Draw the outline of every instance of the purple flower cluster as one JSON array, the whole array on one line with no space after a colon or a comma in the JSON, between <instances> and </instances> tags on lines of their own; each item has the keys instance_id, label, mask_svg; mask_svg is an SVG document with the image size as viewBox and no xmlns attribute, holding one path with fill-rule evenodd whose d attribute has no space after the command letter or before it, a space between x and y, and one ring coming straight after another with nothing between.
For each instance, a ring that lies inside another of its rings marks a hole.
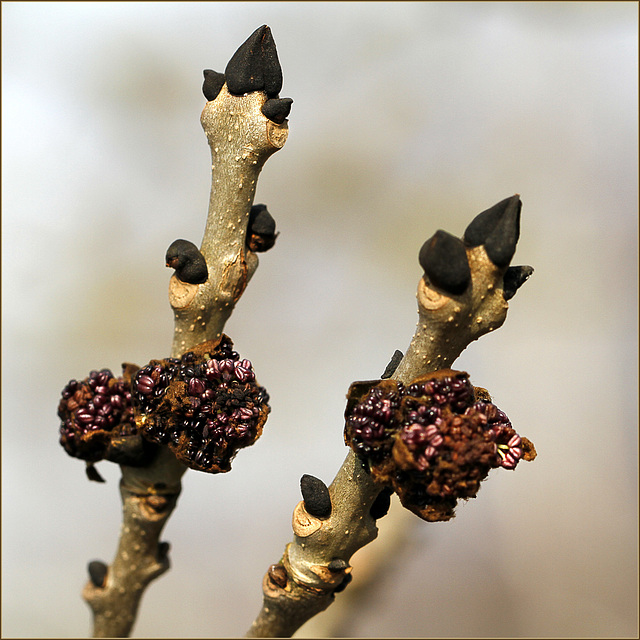
<instances>
[{"instance_id":1,"label":"purple flower cluster","mask_svg":"<svg viewBox=\"0 0 640 640\"><path fill-rule=\"evenodd\" d=\"M171 358L160 361L153 361L137 372L132 385L136 422L144 436L151 441L168 445L180 460L192 468L212 472L228 471L232 460L238 449L251 445L260 435L269 410L268 402L269 396L265 389L257 384L251 362L232 350L232 341L224 335L219 343L205 343L196 350L187 353L179 359Z\"/></svg>"},{"instance_id":2,"label":"purple flower cluster","mask_svg":"<svg viewBox=\"0 0 640 640\"><path fill-rule=\"evenodd\" d=\"M446 375L441 378L435 378L410 384L407 390L406 395L422 399L423 403L428 398L430 403L436 406L449 405L454 412L460 412L464 410L474 398L474 388L469 381L465 374L458 374L454 375Z\"/></svg>"},{"instance_id":3,"label":"purple flower cluster","mask_svg":"<svg viewBox=\"0 0 640 640\"><path fill-rule=\"evenodd\" d=\"M426 520L445 520L452 517L457 500L475 497L481 482L492 468L514 469L521 459L532 459L536 456L533 445L514 431L507 416L479 393L478 400L466 373L449 370L442 370L417 379L406 387L392 380L383 380L377 383L353 383L346 413L345 440L366 462L375 480L394 489L405 506Z\"/></svg>"},{"instance_id":4,"label":"purple flower cluster","mask_svg":"<svg viewBox=\"0 0 640 640\"><path fill-rule=\"evenodd\" d=\"M467 411L479 413L486 418L486 432L491 434L492 439L495 443L496 451L499 466L508 469L514 469L520 460L523 458L524 452L522 445L522 438L515 432L509 419L504 412L491 403L483 402L477 402Z\"/></svg>"},{"instance_id":5,"label":"purple flower cluster","mask_svg":"<svg viewBox=\"0 0 640 640\"><path fill-rule=\"evenodd\" d=\"M136 430L133 418L131 393L128 385L123 378L115 378L110 370L104 369L100 371L92 371L87 379L80 381L72 380L64 387L58 409L58 415L62 422L60 429L60 442L69 455L93 462L103 459L113 436L121 437L135 434Z\"/></svg>"},{"instance_id":6,"label":"purple flower cluster","mask_svg":"<svg viewBox=\"0 0 640 640\"><path fill-rule=\"evenodd\" d=\"M393 381L382 380L378 385L372 387L364 399L353 407L346 417L345 436L347 443L351 445L356 453L373 460L378 460L387 455L392 445L392 438L397 429L398 413L403 392L403 386Z\"/></svg>"}]
</instances>

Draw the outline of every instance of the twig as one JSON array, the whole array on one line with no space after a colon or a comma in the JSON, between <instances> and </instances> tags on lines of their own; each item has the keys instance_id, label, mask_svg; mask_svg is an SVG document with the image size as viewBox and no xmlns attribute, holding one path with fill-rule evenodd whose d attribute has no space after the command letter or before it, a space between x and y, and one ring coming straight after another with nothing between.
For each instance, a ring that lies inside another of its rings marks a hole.
<instances>
[{"instance_id":1,"label":"twig","mask_svg":"<svg viewBox=\"0 0 640 640\"><path fill-rule=\"evenodd\" d=\"M530 267L509 267L519 235L520 199L515 195L477 216L467 229L464 242L439 230L422 248L419 260L426 273L419 281L417 294L419 319L416 331L406 354L390 377L407 385L420 375L450 366L468 344L482 335L501 326L507 316L508 300L532 272ZM271 567L263 581L264 600L262 609L247 633L248 637L275 637L290 636L307 620L330 605L337 587L343 588L350 572L349 560L355 551L372 541L377 536L375 500L380 496L382 487L376 484L351 449L329 489L331 512L327 518L309 514L310 506L306 498L295 507L293 519L294 539L286 548L280 563Z\"/></svg>"},{"instance_id":2,"label":"twig","mask_svg":"<svg viewBox=\"0 0 640 640\"><path fill-rule=\"evenodd\" d=\"M223 75L207 70L203 90L208 101L200 117L212 154L212 180L208 216L200 252L187 241L174 242L167 255L167 264L177 269L170 281L169 298L175 317L175 329L171 357L178 357L202 342L219 338L233 309L258 265L257 246L247 235L258 176L267 159L285 144L288 132L286 117L292 100L278 98L282 76L270 30L264 25L250 37L232 58ZM145 586L169 568L168 544L159 542L160 534L176 503L181 489L181 477L187 468L163 445L152 463L143 467L122 466L121 492L123 504L123 522L116 557L109 568L99 563L93 565L92 577L82 593L94 613L94 637L125 637L130 634Z\"/></svg>"}]
</instances>

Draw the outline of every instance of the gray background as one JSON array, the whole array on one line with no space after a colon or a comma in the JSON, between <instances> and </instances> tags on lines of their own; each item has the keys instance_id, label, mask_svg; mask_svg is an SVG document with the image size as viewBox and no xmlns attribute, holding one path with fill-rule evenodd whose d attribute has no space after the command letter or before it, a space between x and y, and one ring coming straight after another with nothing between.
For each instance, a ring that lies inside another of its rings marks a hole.
<instances>
[{"instance_id":1,"label":"gray background","mask_svg":"<svg viewBox=\"0 0 640 640\"><path fill-rule=\"evenodd\" d=\"M146 591L135 636L241 636L261 606L261 577L291 538L290 519L303 472L331 481L346 453L342 440L344 395L351 381L379 376L394 350L407 347L415 326L419 247L439 227L459 235L475 214L517 191L523 199L522 234L514 264L532 264L537 272L513 299L505 327L470 346L456 364L493 395L519 431L537 444L539 459L513 473L496 471L450 523L428 524L412 518L406 543L389 553L389 565L363 604L352 607L339 632L351 636L637 636L637 3L2 3L3 103L3 403L3 534L3 636L83 637L89 630L89 610L80 598L88 560L113 558L120 519L117 466L99 464L107 485L86 482L82 462L67 457L57 443L58 393L70 378L167 355L173 330L163 252L176 237L201 240L209 193L209 150L200 125L202 68L222 70L238 46L263 22L273 29L284 74L283 96L293 97L289 141L264 168L255 201L267 203L281 231L226 327L242 356L249 357L272 397L272 413L261 441L237 456L232 473L218 476L187 472L180 504L166 528L173 568Z\"/></svg>"}]
</instances>

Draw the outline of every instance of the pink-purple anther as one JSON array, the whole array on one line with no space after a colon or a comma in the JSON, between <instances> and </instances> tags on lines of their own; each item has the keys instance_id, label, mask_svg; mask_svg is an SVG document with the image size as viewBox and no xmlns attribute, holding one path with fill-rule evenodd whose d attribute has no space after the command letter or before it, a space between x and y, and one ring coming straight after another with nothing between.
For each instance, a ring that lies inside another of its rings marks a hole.
<instances>
[{"instance_id":1,"label":"pink-purple anther","mask_svg":"<svg viewBox=\"0 0 640 640\"><path fill-rule=\"evenodd\" d=\"M513 434L506 444L497 444L497 452L500 458L499 464L504 468L509 469L514 469L521 458L522 458L523 452L521 446L521 437L517 434Z\"/></svg>"},{"instance_id":2,"label":"pink-purple anther","mask_svg":"<svg viewBox=\"0 0 640 640\"><path fill-rule=\"evenodd\" d=\"M208 380L221 379L226 382L233 380L234 378L243 383L255 380L255 375L253 371L251 362L247 359L236 361L232 359L225 359L221 360L211 359L206 362L205 367L205 374Z\"/></svg>"},{"instance_id":3,"label":"pink-purple anther","mask_svg":"<svg viewBox=\"0 0 640 640\"><path fill-rule=\"evenodd\" d=\"M401 436L404 442L413 450L424 449L416 458L416 462L420 470L424 470L428 467L430 462L436 455L444 440L438 428L435 424L430 424L426 426L418 423L414 423L403 428Z\"/></svg>"}]
</instances>

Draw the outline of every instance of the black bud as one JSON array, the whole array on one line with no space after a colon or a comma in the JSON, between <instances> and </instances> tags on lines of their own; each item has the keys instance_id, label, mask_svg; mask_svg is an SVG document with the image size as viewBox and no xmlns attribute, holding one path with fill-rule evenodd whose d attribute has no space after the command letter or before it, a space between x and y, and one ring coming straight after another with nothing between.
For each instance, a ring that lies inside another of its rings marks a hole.
<instances>
[{"instance_id":1,"label":"black bud","mask_svg":"<svg viewBox=\"0 0 640 640\"><path fill-rule=\"evenodd\" d=\"M108 566L104 563L100 561L91 561L88 565L88 571L90 579L94 586L100 588L104 587L106 578L108 571Z\"/></svg>"},{"instance_id":2,"label":"black bud","mask_svg":"<svg viewBox=\"0 0 640 640\"><path fill-rule=\"evenodd\" d=\"M530 277L534 270L529 266L514 266L507 269L504 276L503 291L504 300L508 300L513 297L520 286Z\"/></svg>"},{"instance_id":3,"label":"black bud","mask_svg":"<svg viewBox=\"0 0 640 640\"><path fill-rule=\"evenodd\" d=\"M290 98L271 98L266 101L262 108L262 113L269 119L278 124L282 124L289 114L293 100Z\"/></svg>"},{"instance_id":4,"label":"black bud","mask_svg":"<svg viewBox=\"0 0 640 640\"><path fill-rule=\"evenodd\" d=\"M419 254L419 261L431 283L450 294L457 295L462 294L467 288L471 280L471 276L465 248L460 239L440 229L428 240L423 245Z\"/></svg>"},{"instance_id":5,"label":"black bud","mask_svg":"<svg viewBox=\"0 0 640 640\"><path fill-rule=\"evenodd\" d=\"M329 492L327 487L322 480L310 475L306 474L301 477L300 484L305 510L311 515L321 519L327 519L331 514L332 506Z\"/></svg>"},{"instance_id":6,"label":"black bud","mask_svg":"<svg viewBox=\"0 0 640 640\"><path fill-rule=\"evenodd\" d=\"M246 242L249 249L255 252L263 252L273 247L277 237L275 221L264 204L259 204L251 207L247 231Z\"/></svg>"},{"instance_id":7,"label":"black bud","mask_svg":"<svg viewBox=\"0 0 640 640\"><path fill-rule=\"evenodd\" d=\"M381 518L387 514L390 507L390 505L392 490L388 488L384 488L376 498L370 509L370 515L375 520Z\"/></svg>"},{"instance_id":8,"label":"black bud","mask_svg":"<svg viewBox=\"0 0 640 640\"><path fill-rule=\"evenodd\" d=\"M400 350L396 350L393 355L384 372L381 377L382 379L386 379L391 377L399 365L403 358L403 354Z\"/></svg>"},{"instance_id":9,"label":"black bud","mask_svg":"<svg viewBox=\"0 0 640 640\"><path fill-rule=\"evenodd\" d=\"M173 242L168 249L165 257L167 266L175 269L177 277L184 282L192 284L202 284L208 279L208 271L206 261L202 254L194 244L186 240L180 239Z\"/></svg>"},{"instance_id":10,"label":"black bud","mask_svg":"<svg viewBox=\"0 0 640 640\"><path fill-rule=\"evenodd\" d=\"M222 88L225 83L225 75L210 69L205 69L203 72L204 76L204 80L202 88L203 93L207 101L212 101L217 97Z\"/></svg>"},{"instance_id":11,"label":"black bud","mask_svg":"<svg viewBox=\"0 0 640 640\"><path fill-rule=\"evenodd\" d=\"M465 231L464 242L469 246L475 246L484 245L488 256L496 266L503 267L507 266L514 254L520 231L520 215L522 204L517 194L500 202L479 214L469 225Z\"/></svg>"},{"instance_id":12,"label":"black bud","mask_svg":"<svg viewBox=\"0 0 640 640\"><path fill-rule=\"evenodd\" d=\"M236 52L230 60L225 70L226 81L229 92L235 95L239 95L264 90L269 97L276 98L282 87L283 78L275 44L269 26L263 25L254 32Z\"/></svg>"},{"instance_id":13,"label":"black bud","mask_svg":"<svg viewBox=\"0 0 640 640\"><path fill-rule=\"evenodd\" d=\"M327 567L331 572L335 572L344 571L349 565L345 560L338 558L331 560Z\"/></svg>"},{"instance_id":14,"label":"black bud","mask_svg":"<svg viewBox=\"0 0 640 640\"><path fill-rule=\"evenodd\" d=\"M87 478L91 481L99 482L104 484L105 481L93 464L88 463L86 467L86 472Z\"/></svg>"},{"instance_id":15,"label":"black bud","mask_svg":"<svg viewBox=\"0 0 640 640\"><path fill-rule=\"evenodd\" d=\"M158 551L157 556L159 561L163 561L167 558L170 548L170 543L166 542L159 542L158 547Z\"/></svg>"}]
</instances>

